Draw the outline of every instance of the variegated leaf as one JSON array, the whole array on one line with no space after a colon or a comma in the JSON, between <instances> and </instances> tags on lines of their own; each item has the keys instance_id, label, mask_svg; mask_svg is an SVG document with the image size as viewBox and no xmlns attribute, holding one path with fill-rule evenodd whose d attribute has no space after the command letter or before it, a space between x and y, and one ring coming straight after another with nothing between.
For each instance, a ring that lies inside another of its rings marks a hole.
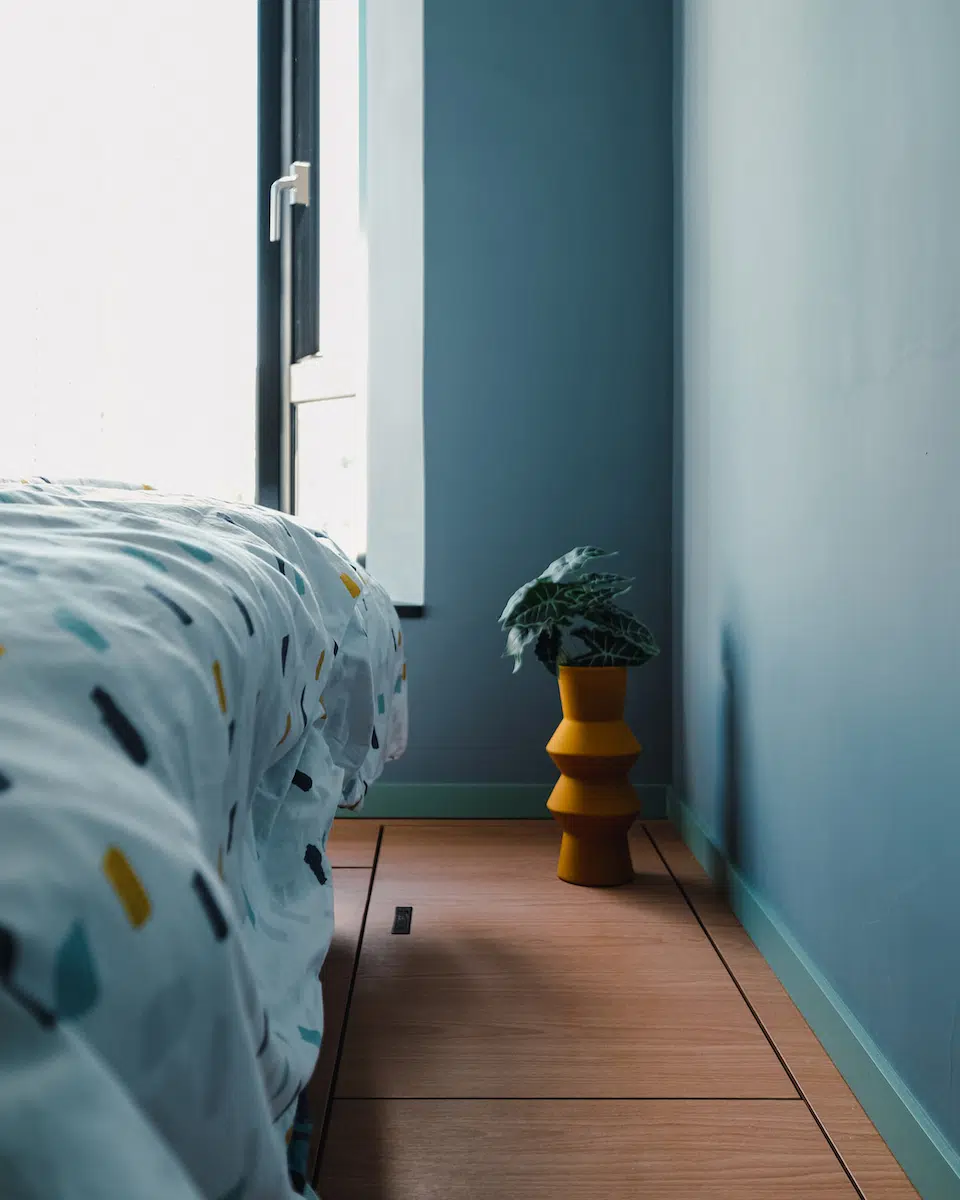
<instances>
[{"instance_id":1,"label":"variegated leaf","mask_svg":"<svg viewBox=\"0 0 960 1200\"><path fill-rule=\"evenodd\" d=\"M527 647L538 638L538 631L515 628L510 629L508 635L505 656L514 657L514 663L513 674L521 668L523 654Z\"/></svg>"},{"instance_id":2,"label":"variegated leaf","mask_svg":"<svg viewBox=\"0 0 960 1200\"><path fill-rule=\"evenodd\" d=\"M516 590L510 598L505 606L499 620L502 627L509 622L513 614L513 609L518 608L529 590L534 587L539 580L535 579L526 583Z\"/></svg>"},{"instance_id":3,"label":"variegated leaf","mask_svg":"<svg viewBox=\"0 0 960 1200\"><path fill-rule=\"evenodd\" d=\"M572 635L582 641L587 648L585 652L572 659L570 665L581 666L637 666L645 664L654 656L645 646L639 645L631 638L602 630L579 626L572 631Z\"/></svg>"},{"instance_id":4,"label":"variegated leaf","mask_svg":"<svg viewBox=\"0 0 960 1200\"><path fill-rule=\"evenodd\" d=\"M557 582L563 581L564 577L581 569L586 562L596 558L609 556L607 551L594 547L577 547L552 562L542 574L541 578Z\"/></svg>"},{"instance_id":5,"label":"variegated leaf","mask_svg":"<svg viewBox=\"0 0 960 1200\"><path fill-rule=\"evenodd\" d=\"M588 573L570 585L578 589L576 602L582 615L587 616L593 608L608 605L615 598L629 591L633 580L618 575L606 573Z\"/></svg>"},{"instance_id":6,"label":"variegated leaf","mask_svg":"<svg viewBox=\"0 0 960 1200\"><path fill-rule=\"evenodd\" d=\"M520 628L538 628L550 624L565 624L579 615L579 607L577 602L571 595L574 584L557 583L543 579L536 581L510 615L508 625Z\"/></svg>"},{"instance_id":7,"label":"variegated leaf","mask_svg":"<svg viewBox=\"0 0 960 1200\"><path fill-rule=\"evenodd\" d=\"M561 647L561 632L559 628L553 627L541 632L537 640L535 650L537 658L548 670L553 675L557 675L558 658Z\"/></svg>"},{"instance_id":8,"label":"variegated leaf","mask_svg":"<svg viewBox=\"0 0 960 1200\"><path fill-rule=\"evenodd\" d=\"M615 635L628 641L651 657L659 653L659 648L652 634L646 626L626 611L613 604L606 607L594 610L589 613L589 619L595 630Z\"/></svg>"}]
</instances>

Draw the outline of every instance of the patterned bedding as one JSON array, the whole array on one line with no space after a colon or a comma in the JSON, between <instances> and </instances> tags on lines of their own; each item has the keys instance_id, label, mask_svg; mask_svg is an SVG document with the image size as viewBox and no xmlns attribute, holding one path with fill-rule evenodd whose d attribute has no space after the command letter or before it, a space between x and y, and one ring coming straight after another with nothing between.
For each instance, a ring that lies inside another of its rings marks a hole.
<instances>
[{"instance_id":1,"label":"patterned bedding","mask_svg":"<svg viewBox=\"0 0 960 1200\"><path fill-rule=\"evenodd\" d=\"M338 806L357 808L385 764L405 748L407 712L402 634L387 594L328 539L271 510L164 496L148 490L39 481L0 484L0 1197L271 1200L293 1194L286 1158L301 1093L315 1065L324 1024L318 972L332 935L333 894L325 841Z\"/></svg>"}]
</instances>

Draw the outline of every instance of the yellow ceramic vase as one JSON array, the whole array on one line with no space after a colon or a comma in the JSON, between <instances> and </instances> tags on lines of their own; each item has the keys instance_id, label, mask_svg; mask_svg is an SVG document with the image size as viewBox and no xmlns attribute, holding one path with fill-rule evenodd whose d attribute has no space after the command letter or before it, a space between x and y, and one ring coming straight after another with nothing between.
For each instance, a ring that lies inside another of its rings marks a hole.
<instances>
[{"instance_id":1,"label":"yellow ceramic vase","mask_svg":"<svg viewBox=\"0 0 960 1200\"><path fill-rule=\"evenodd\" d=\"M558 667L563 719L545 748L562 774L546 804L563 831L558 868L559 879L583 886L615 886L629 882L634 878L627 833L639 812L638 797L627 776L642 749L624 720L627 667Z\"/></svg>"}]
</instances>

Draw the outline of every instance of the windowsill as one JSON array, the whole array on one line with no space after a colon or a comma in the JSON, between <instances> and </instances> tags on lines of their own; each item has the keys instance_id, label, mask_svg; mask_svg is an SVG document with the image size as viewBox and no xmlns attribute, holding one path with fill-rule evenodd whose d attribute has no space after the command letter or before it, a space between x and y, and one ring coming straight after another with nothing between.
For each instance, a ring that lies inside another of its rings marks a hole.
<instances>
[{"instance_id":1,"label":"windowsill","mask_svg":"<svg viewBox=\"0 0 960 1200\"><path fill-rule=\"evenodd\" d=\"M368 273L367 446L367 554L369 569L401 607L415 611L424 604L424 545L423 352L424 339L423 196L423 0L366 0L367 107L366 112L366 216Z\"/></svg>"},{"instance_id":2,"label":"windowsill","mask_svg":"<svg viewBox=\"0 0 960 1200\"><path fill-rule=\"evenodd\" d=\"M407 604L407 603L391 601L399 619L418 619L423 618L426 614L425 606L421 604ZM366 554L362 553L357 556L356 562L359 566L366 569Z\"/></svg>"},{"instance_id":3,"label":"windowsill","mask_svg":"<svg viewBox=\"0 0 960 1200\"><path fill-rule=\"evenodd\" d=\"M424 616L423 313L423 0L365 0L365 118L361 131L361 160L365 166L366 283L363 290L366 308L366 336L355 340L328 330L327 352L307 356L290 366L290 399L306 424L335 430L349 426L356 435L333 466L341 483L352 462L362 460L361 431L366 430L365 553L360 561L389 595L400 618L420 619ZM337 492L340 509L362 508L352 483ZM317 495L302 507L317 509L322 524L325 506ZM315 472L316 489L332 476L329 468L325 477ZM327 448L339 445L336 435L326 439ZM352 550L362 541L354 536Z\"/></svg>"},{"instance_id":4,"label":"windowsill","mask_svg":"<svg viewBox=\"0 0 960 1200\"><path fill-rule=\"evenodd\" d=\"M403 620L416 619L420 619L426 616L426 608L422 605L416 605L396 604L394 605L398 618Z\"/></svg>"},{"instance_id":5,"label":"windowsill","mask_svg":"<svg viewBox=\"0 0 960 1200\"><path fill-rule=\"evenodd\" d=\"M295 405L327 400L351 398L355 396L358 371L356 363L348 358L341 356L318 354L294 362L290 368L291 402Z\"/></svg>"}]
</instances>

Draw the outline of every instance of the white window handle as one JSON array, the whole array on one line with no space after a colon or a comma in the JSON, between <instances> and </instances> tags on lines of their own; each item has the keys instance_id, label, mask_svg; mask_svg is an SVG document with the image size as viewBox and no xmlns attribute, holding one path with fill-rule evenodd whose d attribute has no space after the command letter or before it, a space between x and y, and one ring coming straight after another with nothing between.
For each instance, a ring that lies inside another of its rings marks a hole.
<instances>
[{"instance_id":1,"label":"white window handle","mask_svg":"<svg viewBox=\"0 0 960 1200\"><path fill-rule=\"evenodd\" d=\"M310 202L310 162L296 161L291 164L291 173L276 180L271 184L269 211L269 241L278 243L281 238L281 221L280 198L283 193L290 192L291 203L308 206Z\"/></svg>"}]
</instances>

